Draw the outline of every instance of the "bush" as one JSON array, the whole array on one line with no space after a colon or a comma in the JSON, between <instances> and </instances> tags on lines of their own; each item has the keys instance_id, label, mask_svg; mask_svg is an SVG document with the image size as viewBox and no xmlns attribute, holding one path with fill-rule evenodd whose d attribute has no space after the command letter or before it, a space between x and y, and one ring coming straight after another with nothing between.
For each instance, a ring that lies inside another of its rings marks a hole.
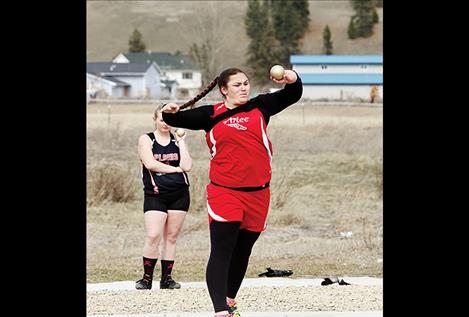
<instances>
[{"instance_id":1,"label":"bush","mask_svg":"<svg viewBox=\"0 0 469 317\"><path fill-rule=\"evenodd\" d=\"M98 205L108 201L115 202L127 202L135 199L138 188L141 189L141 185L137 184L137 179L131 169L120 166L114 163L105 162L101 162L96 165L87 167L87 205L89 206Z\"/></svg>"}]
</instances>

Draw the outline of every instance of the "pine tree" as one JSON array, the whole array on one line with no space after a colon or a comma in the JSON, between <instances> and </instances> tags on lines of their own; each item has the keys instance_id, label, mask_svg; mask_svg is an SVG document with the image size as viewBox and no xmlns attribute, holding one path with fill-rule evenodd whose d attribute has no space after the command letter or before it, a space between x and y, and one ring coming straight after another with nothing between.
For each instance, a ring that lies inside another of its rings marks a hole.
<instances>
[{"instance_id":1,"label":"pine tree","mask_svg":"<svg viewBox=\"0 0 469 317\"><path fill-rule=\"evenodd\" d=\"M323 32L323 53L326 55L332 55L333 53L333 43L331 39L331 32L328 25L326 25Z\"/></svg>"},{"instance_id":2,"label":"pine tree","mask_svg":"<svg viewBox=\"0 0 469 317\"><path fill-rule=\"evenodd\" d=\"M373 0L351 0L352 7L355 11L355 15L351 17L348 30L349 38L362 37L370 37L373 33L373 28L374 20L373 13L375 10Z\"/></svg>"},{"instance_id":3,"label":"pine tree","mask_svg":"<svg viewBox=\"0 0 469 317\"><path fill-rule=\"evenodd\" d=\"M379 22L379 16L375 7L373 10L372 16L372 20L374 24Z\"/></svg>"},{"instance_id":4,"label":"pine tree","mask_svg":"<svg viewBox=\"0 0 469 317\"><path fill-rule=\"evenodd\" d=\"M356 24L356 16L352 17L349 23L347 31L349 39L354 39L358 37L357 33Z\"/></svg>"},{"instance_id":5,"label":"pine tree","mask_svg":"<svg viewBox=\"0 0 469 317\"><path fill-rule=\"evenodd\" d=\"M297 0L293 1L289 0L270 0L268 2L271 9L271 15L276 38L280 45L279 57L282 64L288 67L291 66L289 61L290 55L300 52L299 45L299 41L304 34L308 30L309 24L309 15L308 0Z\"/></svg>"},{"instance_id":6,"label":"pine tree","mask_svg":"<svg viewBox=\"0 0 469 317\"><path fill-rule=\"evenodd\" d=\"M279 63L278 58L276 55L276 44L272 26L268 13L269 9L266 2L261 2L258 0L250 0L245 18L246 33L251 40L248 46L248 58L247 63L251 68L253 72L253 80L255 84L262 85L269 81L269 73L270 67L274 64Z\"/></svg>"},{"instance_id":7,"label":"pine tree","mask_svg":"<svg viewBox=\"0 0 469 317\"><path fill-rule=\"evenodd\" d=\"M129 46L129 52L144 52L146 47L143 41L142 40L142 34L137 30L139 29L134 29L134 30L128 42Z\"/></svg>"}]
</instances>

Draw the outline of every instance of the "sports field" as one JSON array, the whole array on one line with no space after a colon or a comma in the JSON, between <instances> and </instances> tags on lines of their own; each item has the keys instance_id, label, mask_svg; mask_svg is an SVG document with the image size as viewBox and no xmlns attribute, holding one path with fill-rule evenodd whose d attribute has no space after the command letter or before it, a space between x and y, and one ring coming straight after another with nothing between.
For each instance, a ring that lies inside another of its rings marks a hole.
<instances>
[{"instance_id":1,"label":"sports field","mask_svg":"<svg viewBox=\"0 0 469 317\"><path fill-rule=\"evenodd\" d=\"M267 267L294 270L294 277L320 277L334 275L382 277L383 271L383 107L311 105L299 106L295 105L272 118L267 131L273 144L273 153L271 190L272 194L267 231L263 233L253 249L247 277L255 277ZM87 282L102 282L139 279L141 275L144 231L142 205L143 201L137 145L139 135L153 130L152 105L89 104L87 110ZM188 131L187 143L194 161L193 169L189 174L191 185L191 206L179 240L173 276L178 281L200 281L204 279L209 250L209 239L205 195L205 186L208 181L209 151L205 143L204 131Z\"/></svg>"}]
</instances>

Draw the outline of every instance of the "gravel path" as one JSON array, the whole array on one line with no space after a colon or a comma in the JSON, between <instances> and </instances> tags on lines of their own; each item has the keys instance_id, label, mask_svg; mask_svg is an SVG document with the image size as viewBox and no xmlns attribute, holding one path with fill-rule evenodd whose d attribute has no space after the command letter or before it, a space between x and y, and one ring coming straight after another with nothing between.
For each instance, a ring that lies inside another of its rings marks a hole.
<instances>
[{"instance_id":1,"label":"gravel path","mask_svg":"<svg viewBox=\"0 0 469 317\"><path fill-rule=\"evenodd\" d=\"M247 311L252 312L295 311L379 311L383 310L383 285L340 285L334 284L326 286L282 286L242 287L237 296L238 305L240 312ZM124 290L116 291L104 290L87 292L87 315L114 314L140 314L182 312L212 312L213 308L206 288L183 288L178 290Z\"/></svg>"}]
</instances>

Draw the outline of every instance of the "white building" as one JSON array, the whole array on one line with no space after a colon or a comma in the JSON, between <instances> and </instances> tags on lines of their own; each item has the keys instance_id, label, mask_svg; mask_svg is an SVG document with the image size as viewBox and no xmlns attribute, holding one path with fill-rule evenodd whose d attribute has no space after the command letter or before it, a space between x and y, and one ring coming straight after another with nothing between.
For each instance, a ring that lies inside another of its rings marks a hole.
<instances>
[{"instance_id":1,"label":"white building","mask_svg":"<svg viewBox=\"0 0 469 317\"><path fill-rule=\"evenodd\" d=\"M161 82L162 95L162 99L168 99L173 100L177 98L178 85L177 81L173 80L162 79Z\"/></svg>"},{"instance_id":2,"label":"white building","mask_svg":"<svg viewBox=\"0 0 469 317\"><path fill-rule=\"evenodd\" d=\"M177 98L191 98L196 95L200 91L202 84L202 75L201 71L189 57L181 54L173 54L166 52L150 52L124 53L118 54L113 60L114 63L127 63L131 62L146 63L156 63L161 70L161 74L163 79L176 81L178 85L176 94Z\"/></svg>"},{"instance_id":3,"label":"white building","mask_svg":"<svg viewBox=\"0 0 469 317\"><path fill-rule=\"evenodd\" d=\"M132 63L122 64L106 62L89 62L87 65L87 91L101 97L130 98L142 98L161 99L163 95L161 84L161 75L158 66L154 63L149 64L145 63Z\"/></svg>"},{"instance_id":4,"label":"white building","mask_svg":"<svg viewBox=\"0 0 469 317\"><path fill-rule=\"evenodd\" d=\"M300 76L303 83L303 94L302 98L316 99L343 100L352 100L357 99L370 101L371 88L375 85L378 89L378 96L377 100L382 101L383 97L383 59L382 55L293 55L289 57L293 68Z\"/></svg>"},{"instance_id":5,"label":"white building","mask_svg":"<svg viewBox=\"0 0 469 317\"><path fill-rule=\"evenodd\" d=\"M113 97L123 97L128 96L130 85L126 83L107 76L103 77L89 73L86 74L87 90L87 96L90 98L105 98L110 96Z\"/></svg>"}]
</instances>

